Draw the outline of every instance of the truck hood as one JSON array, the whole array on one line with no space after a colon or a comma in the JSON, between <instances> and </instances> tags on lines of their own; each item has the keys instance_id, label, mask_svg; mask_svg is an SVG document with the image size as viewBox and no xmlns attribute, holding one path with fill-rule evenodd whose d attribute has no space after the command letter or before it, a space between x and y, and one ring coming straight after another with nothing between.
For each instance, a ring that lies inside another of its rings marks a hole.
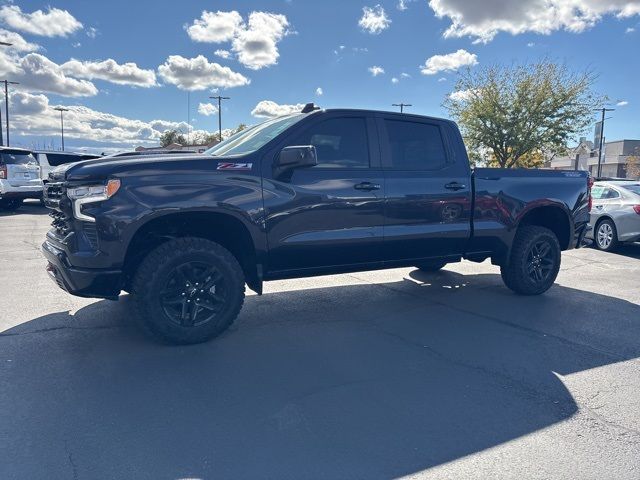
<instances>
[{"instance_id":1,"label":"truck hood","mask_svg":"<svg viewBox=\"0 0 640 480\"><path fill-rule=\"evenodd\" d=\"M189 163L216 162L215 157L189 154L184 156L178 155L158 155L139 157L134 156L130 157L103 158L83 161L78 163L61 165L50 172L49 177L50 181L74 181L103 180L131 170L150 169L162 163L164 169L173 165Z\"/></svg>"}]
</instances>

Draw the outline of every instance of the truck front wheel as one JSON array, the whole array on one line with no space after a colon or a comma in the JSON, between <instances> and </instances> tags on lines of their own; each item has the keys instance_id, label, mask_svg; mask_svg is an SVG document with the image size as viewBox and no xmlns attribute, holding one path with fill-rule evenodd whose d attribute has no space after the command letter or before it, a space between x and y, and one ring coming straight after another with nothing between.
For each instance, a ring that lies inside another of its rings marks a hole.
<instances>
[{"instance_id":1,"label":"truck front wheel","mask_svg":"<svg viewBox=\"0 0 640 480\"><path fill-rule=\"evenodd\" d=\"M218 336L232 324L241 309L244 300L245 284L243 272L236 258L221 245L202 238L185 237L169 241L156 248L143 260L134 277L132 290L138 312L138 318L144 329L163 342L174 344L191 344L204 342Z\"/></svg>"},{"instance_id":2,"label":"truck front wheel","mask_svg":"<svg viewBox=\"0 0 640 480\"><path fill-rule=\"evenodd\" d=\"M501 266L501 275L506 286L518 294L527 295L537 295L545 292L552 286L559 272L561 259L561 249L557 238L553 232L547 228L536 226L523 226L517 231L508 264Z\"/></svg>"}]
</instances>

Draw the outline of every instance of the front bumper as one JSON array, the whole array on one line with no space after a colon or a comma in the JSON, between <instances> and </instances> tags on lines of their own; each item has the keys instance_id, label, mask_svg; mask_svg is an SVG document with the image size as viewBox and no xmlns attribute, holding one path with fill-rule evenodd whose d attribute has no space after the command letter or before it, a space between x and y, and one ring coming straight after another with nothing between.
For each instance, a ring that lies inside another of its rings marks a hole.
<instances>
[{"instance_id":1,"label":"front bumper","mask_svg":"<svg viewBox=\"0 0 640 480\"><path fill-rule=\"evenodd\" d=\"M121 292L123 275L120 270L91 269L82 269L71 266L68 261L65 253L47 240L42 246L43 253L48 262L46 269L50 277L60 288L71 294L82 297L116 299Z\"/></svg>"}]
</instances>

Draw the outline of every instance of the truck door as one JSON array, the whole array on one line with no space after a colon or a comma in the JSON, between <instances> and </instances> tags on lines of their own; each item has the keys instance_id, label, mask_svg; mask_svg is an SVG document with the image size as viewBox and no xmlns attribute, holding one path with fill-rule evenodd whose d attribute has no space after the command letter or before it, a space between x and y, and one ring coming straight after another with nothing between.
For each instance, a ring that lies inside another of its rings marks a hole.
<instances>
[{"instance_id":1,"label":"truck door","mask_svg":"<svg viewBox=\"0 0 640 480\"><path fill-rule=\"evenodd\" d=\"M458 256L462 254L470 236L471 202L471 182L469 166L466 155L460 155L460 149L451 148L453 141L462 141L447 123L406 115L385 114L378 116L377 121L380 134L382 158L386 190L384 240L385 261L403 263L409 260L446 256Z\"/></svg>"},{"instance_id":2,"label":"truck door","mask_svg":"<svg viewBox=\"0 0 640 480\"><path fill-rule=\"evenodd\" d=\"M374 118L363 114L330 112L315 114L313 119L301 131L294 133L263 160L264 200L269 257L268 272L307 269L313 270L351 265L381 265L384 198L384 180L379 161L379 148ZM274 159L285 146L314 145L318 164L312 167L301 168L276 175L272 167Z\"/></svg>"}]
</instances>

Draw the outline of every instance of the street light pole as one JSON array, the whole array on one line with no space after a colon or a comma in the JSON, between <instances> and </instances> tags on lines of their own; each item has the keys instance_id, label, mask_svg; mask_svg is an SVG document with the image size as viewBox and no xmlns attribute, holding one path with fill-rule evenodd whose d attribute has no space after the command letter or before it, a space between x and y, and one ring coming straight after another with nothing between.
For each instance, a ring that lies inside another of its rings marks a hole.
<instances>
[{"instance_id":1,"label":"street light pole","mask_svg":"<svg viewBox=\"0 0 640 480\"><path fill-rule=\"evenodd\" d=\"M604 130L605 116L606 112L610 111L614 111L615 109L608 108L602 107L604 108L600 109L602 117L601 118L600 134L599 143L598 160L597 173L597 177L601 177L602 161L602 155L604 135Z\"/></svg>"},{"instance_id":2,"label":"street light pole","mask_svg":"<svg viewBox=\"0 0 640 480\"><path fill-rule=\"evenodd\" d=\"M9 84L14 85L18 85L18 82L9 81L5 79L5 80L1 81L4 83L5 96L6 130L6 138L7 146L10 146L10 136L9 131L10 127L9 118L9 105L8 86ZM0 128L1 131L1 125Z\"/></svg>"},{"instance_id":3,"label":"street light pole","mask_svg":"<svg viewBox=\"0 0 640 480\"><path fill-rule=\"evenodd\" d=\"M222 139L222 135L221 118L222 118L221 111L221 101L224 100L230 99L230 97L218 96L211 96L208 98L213 99L217 99L218 101L218 107L219 127L219 140L221 143Z\"/></svg>"},{"instance_id":4,"label":"street light pole","mask_svg":"<svg viewBox=\"0 0 640 480\"><path fill-rule=\"evenodd\" d=\"M69 111L70 110L62 107L56 107L53 109L60 112L61 128L61 139L62 149L63 153L65 151L64 140L64 129L63 116L63 112Z\"/></svg>"},{"instance_id":5,"label":"street light pole","mask_svg":"<svg viewBox=\"0 0 640 480\"><path fill-rule=\"evenodd\" d=\"M411 104L400 103L396 104L395 103L391 105L400 107L400 113L403 113L404 107L408 107L413 105Z\"/></svg>"}]
</instances>

